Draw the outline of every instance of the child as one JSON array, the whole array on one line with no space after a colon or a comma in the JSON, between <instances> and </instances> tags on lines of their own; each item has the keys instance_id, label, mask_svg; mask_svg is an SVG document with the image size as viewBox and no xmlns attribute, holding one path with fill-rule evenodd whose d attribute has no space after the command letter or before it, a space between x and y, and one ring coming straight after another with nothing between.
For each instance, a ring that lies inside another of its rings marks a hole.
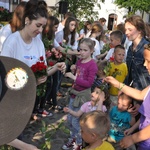
<instances>
[{"instance_id":1,"label":"child","mask_svg":"<svg viewBox=\"0 0 150 150\"><path fill-rule=\"evenodd\" d=\"M106 106L104 105L103 104L104 101L108 101L109 99L109 95L107 91L107 90L102 91L99 87L95 87L94 91L91 94L91 101L87 102L85 102L77 112L72 110L67 107L64 108L64 111L69 113L74 116L79 117L84 113L85 113L96 110L100 110L104 112L108 111L107 110Z\"/></svg>"},{"instance_id":2,"label":"child","mask_svg":"<svg viewBox=\"0 0 150 150\"><path fill-rule=\"evenodd\" d=\"M92 91L96 88L95 87L101 86L103 84L104 86L103 81L103 80L106 76L106 72L105 74L104 70L107 65L107 62L105 61L100 62L102 61L98 61L97 64L98 68L97 75L96 79L95 79L93 84L91 88L91 92ZM106 88L108 88L108 84L104 84L106 85Z\"/></svg>"},{"instance_id":3,"label":"child","mask_svg":"<svg viewBox=\"0 0 150 150\"><path fill-rule=\"evenodd\" d=\"M114 62L110 62L110 67L111 65L110 71L110 75L115 77L118 81L122 82L124 81L126 76L127 76L128 72L126 63L123 63L123 62L125 55L125 48L123 46L119 45L117 45L114 50L113 56L114 58ZM109 90L111 102L112 102L112 106L117 105L117 101L118 91L120 91L116 88L112 86L111 86Z\"/></svg>"},{"instance_id":4,"label":"child","mask_svg":"<svg viewBox=\"0 0 150 150\"><path fill-rule=\"evenodd\" d=\"M93 24L91 31L90 39L91 38L94 42L95 40L95 45L93 55L92 53L92 58L96 61L98 61L98 55L100 55L101 46L100 45L100 37L103 31L103 29L101 25L99 24Z\"/></svg>"},{"instance_id":5,"label":"child","mask_svg":"<svg viewBox=\"0 0 150 150\"><path fill-rule=\"evenodd\" d=\"M123 33L121 31L117 30L110 33L110 43L112 47L108 52L105 58L104 59L105 61L110 60L110 59L113 55L114 51L114 47L118 45L122 45L121 44L123 37Z\"/></svg>"},{"instance_id":6,"label":"child","mask_svg":"<svg viewBox=\"0 0 150 150\"><path fill-rule=\"evenodd\" d=\"M132 107L132 99L130 97L123 93L121 93L118 97L118 102L117 106L114 106L111 110L109 116L110 116L110 120L111 124L109 134L108 141L116 144L113 144L115 148L115 150L121 150L121 149L118 142L124 137L124 132L125 130L130 128L130 126L132 126L135 122L135 118L132 116L130 114L127 110Z\"/></svg>"},{"instance_id":7,"label":"child","mask_svg":"<svg viewBox=\"0 0 150 150\"><path fill-rule=\"evenodd\" d=\"M91 92L91 87L93 83L98 69L97 68L96 62L91 58L91 54L93 53L94 49L94 42L89 38L85 38L81 40L80 45L80 58L77 62L75 66L74 64L71 68L74 73L75 71L75 74L74 74L70 72L66 73L65 76L70 78L74 80L74 83L72 89L71 88L69 95L70 93L69 104L69 108L74 111L78 111L83 103L90 100ZM72 144L74 140L74 138L76 138L76 142L79 148L80 147L81 147L82 140L80 135L79 118L73 116L69 114L67 119L68 119L69 124L71 132L71 142L68 143L63 146L63 149L67 149L72 146Z\"/></svg>"},{"instance_id":8,"label":"child","mask_svg":"<svg viewBox=\"0 0 150 150\"><path fill-rule=\"evenodd\" d=\"M133 98L137 100L142 101L143 99L143 102L141 106L140 107L139 111L141 114L140 119L139 132L137 132L131 135L127 136L122 139L120 143L121 147L126 148L136 143L138 143L137 146L138 146L137 150L149 150L150 148L150 127L150 120L149 122L150 110L149 106L150 100L150 86L147 87L141 91L130 87L124 84L119 82L115 79L112 77L107 77L106 76L105 81L110 83L114 86L119 89L121 89L121 91L127 94ZM145 60L144 64L150 75L150 45L148 44L147 43L144 47L144 58Z\"/></svg>"},{"instance_id":9,"label":"child","mask_svg":"<svg viewBox=\"0 0 150 150\"><path fill-rule=\"evenodd\" d=\"M107 141L103 141L103 140L106 136L107 132L108 133L110 125L109 119L108 119L106 114L100 111L95 111L97 110L83 114L80 119L81 135L84 141L89 144L89 145L82 149L85 150L114 150L113 146L109 143Z\"/></svg>"}]
</instances>

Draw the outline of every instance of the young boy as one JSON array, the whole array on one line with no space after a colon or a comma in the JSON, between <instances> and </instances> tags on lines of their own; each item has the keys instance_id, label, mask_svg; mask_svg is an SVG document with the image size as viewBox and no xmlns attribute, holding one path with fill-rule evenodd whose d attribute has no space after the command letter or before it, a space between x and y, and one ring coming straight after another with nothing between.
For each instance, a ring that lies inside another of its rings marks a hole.
<instances>
[{"instance_id":1,"label":"young boy","mask_svg":"<svg viewBox=\"0 0 150 150\"><path fill-rule=\"evenodd\" d=\"M102 85L103 84L104 86L103 81L103 80L106 76L105 72L104 71L105 67L107 66L107 62L105 61L99 61L97 62L98 70L96 76L97 74L97 76L95 80L94 81L93 85L92 85L91 89L92 93L96 86L97 87L98 87ZM106 88L108 88L108 84L106 82L105 87Z\"/></svg>"},{"instance_id":2,"label":"young boy","mask_svg":"<svg viewBox=\"0 0 150 150\"><path fill-rule=\"evenodd\" d=\"M106 61L111 60L109 59L113 57L114 50L114 47L118 46L116 45L121 45L121 44L123 37L123 33L121 31L117 30L110 33L110 43L113 48L110 49L107 54L105 58L103 59Z\"/></svg>"},{"instance_id":3,"label":"young boy","mask_svg":"<svg viewBox=\"0 0 150 150\"><path fill-rule=\"evenodd\" d=\"M106 136L109 130L110 124L109 119L108 119L106 114L100 111L96 111L96 110L91 112L85 113L85 114L81 116L80 120L81 134L82 138L85 142L89 144L89 145L82 149L85 150L114 150L113 146L109 143L107 141L103 141L103 140Z\"/></svg>"},{"instance_id":4,"label":"young boy","mask_svg":"<svg viewBox=\"0 0 150 150\"><path fill-rule=\"evenodd\" d=\"M110 120L111 124L109 134L108 141L114 143L113 145L115 148L115 150L122 150L120 146L119 147L119 142L125 135L124 136L124 131L134 125L135 121L135 119L127 110L132 107L132 98L123 93L121 93L118 97L118 102L117 106L114 106L111 110L109 116L110 116ZM135 150L134 146L131 147L133 148L129 150Z\"/></svg>"},{"instance_id":5,"label":"young boy","mask_svg":"<svg viewBox=\"0 0 150 150\"><path fill-rule=\"evenodd\" d=\"M114 56L114 61L109 63L111 64L110 65L111 67L109 71L109 75L113 76L115 78L119 81L122 82L124 81L126 76L127 76L128 72L126 63L123 62L125 55L125 48L121 45L117 45L114 49L113 58ZM117 105L118 93L119 90L113 86L110 86L109 92L110 94L111 106L115 106Z\"/></svg>"}]
</instances>

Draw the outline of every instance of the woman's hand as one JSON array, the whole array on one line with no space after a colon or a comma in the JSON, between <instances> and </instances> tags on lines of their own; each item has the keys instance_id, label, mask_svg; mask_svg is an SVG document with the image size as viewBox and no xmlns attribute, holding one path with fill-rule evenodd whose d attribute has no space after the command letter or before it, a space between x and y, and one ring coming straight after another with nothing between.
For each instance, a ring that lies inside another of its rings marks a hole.
<instances>
[{"instance_id":1,"label":"woman's hand","mask_svg":"<svg viewBox=\"0 0 150 150\"><path fill-rule=\"evenodd\" d=\"M76 69L76 65L71 65L70 69L73 74L74 74Z\"/></svg>"},{"instance_id":2,"label":"woman's hand","mask_svg":"<svg viewBox=\"0 0 150 150\"><path fill-rule=\"evenodd\" d=\"M37 79L37 85L39 85L45 82L46 82L47 78L47 76L43 76Z\"/></svg>"},{"instance_id":3,"label":"woman's hand","mask_svg":"<svg viewBox=\"0 0 150 150\"><path fill-rule=\"evenodd\" d=\"M60 63L56 63L56 66L58 70L60 70L64 75L66 70L66 66L65 62L58 62Z\"/></svg>"},{"instance_id":4,"label":"woman's hand","mask_svg":"<svg viewBox=\"0 0 150 150\"><path fill-rule=\"evenodd\" d=\"M106 76L108 77L104 78L104 81L113 85L114 87L119 88L120 88L120 82L113 77L111 76Z\"/></svg>"}]
</instances>

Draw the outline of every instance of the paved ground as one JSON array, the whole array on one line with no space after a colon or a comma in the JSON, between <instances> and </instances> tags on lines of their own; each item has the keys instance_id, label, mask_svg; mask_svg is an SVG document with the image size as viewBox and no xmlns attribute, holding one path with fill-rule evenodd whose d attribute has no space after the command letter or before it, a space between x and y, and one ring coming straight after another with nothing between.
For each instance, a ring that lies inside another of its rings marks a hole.
<instances>
[{"instance_id":1,"label":"paved ground","mask_svg":"<svg viewBox=\"0 0 150 150\"><path fill-rule=\"evenodd\" d=\"M62 145L66 142L68 137L69 137L69 131L67 127L66 120L66 114L62 111L55 111L51 109L51 108L47 106L47 109L53 113L53 116L51 117L47 117L43 118L39 121L37 121L31 120L24 131L23 135L23 141L28 142L26 143L31 143L35 145L39 148L41 148L42 144L46 143L45 140L45 138L51 146L51 150L61 150ZM66 104L65 100L65 96L63 97L59 97L57 98L58 102L59 105L63 106ZM62 88L62 89L64 92L64 94L67 90L67 88ZM43 150L48 150L48 148L43 148ZM42 129L43 133L41 131ZM48 134L48 139L47 137Z\"/></svg>"}]
</instances>

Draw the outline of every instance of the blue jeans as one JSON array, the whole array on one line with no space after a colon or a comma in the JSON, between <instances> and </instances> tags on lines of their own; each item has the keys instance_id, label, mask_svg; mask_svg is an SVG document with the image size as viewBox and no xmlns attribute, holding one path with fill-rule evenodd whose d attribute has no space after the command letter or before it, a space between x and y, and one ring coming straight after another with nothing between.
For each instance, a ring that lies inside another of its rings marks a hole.
<instances>
[{"instance_id":1,"label":"blue jeans","mask_svg":"<svg viewBox=\"0 0 150 150\"><path fill-rule=\"evenodd\" d=\"M81 133L80 132L79 117L75 117L70 114L68 114L67 118L71 134L71 138L76 138L76 142L78 145L82 143ZM74 98L70 98L69 107L70 109L77 112L80 108L73 107L73 104Z\"/></svg>"}]
</instances>

